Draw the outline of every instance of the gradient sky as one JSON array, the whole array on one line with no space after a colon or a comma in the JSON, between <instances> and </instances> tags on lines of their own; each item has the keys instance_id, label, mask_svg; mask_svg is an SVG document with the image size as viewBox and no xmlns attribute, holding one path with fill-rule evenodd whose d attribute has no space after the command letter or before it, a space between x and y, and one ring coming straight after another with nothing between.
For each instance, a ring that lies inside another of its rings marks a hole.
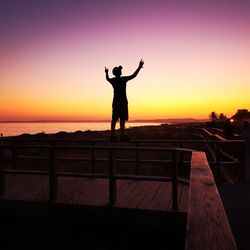
<instances>
[{"instance_id":1,"label":"gradient sky","mask_svg":"<svg viewBox=\"0 0 250 250\"><path fill-rule=\"evenodd\" d=\"M144 67L136 78L127 84L130 119L157 118L207 118L211 111L222 112L229 116L234 114L238 108L250 108L250 1L232 0L175 1L159 0L128 0L124 1L102 0L0 0L0 120L72 119L109 119L111 115L111 107L113 91L111 85L105 80L104 67L109 67L111 76L112 67L123 65L123 75L131 75L137 67L140 59L144 59L145 63Z\"/></svg>"}]
</instances>

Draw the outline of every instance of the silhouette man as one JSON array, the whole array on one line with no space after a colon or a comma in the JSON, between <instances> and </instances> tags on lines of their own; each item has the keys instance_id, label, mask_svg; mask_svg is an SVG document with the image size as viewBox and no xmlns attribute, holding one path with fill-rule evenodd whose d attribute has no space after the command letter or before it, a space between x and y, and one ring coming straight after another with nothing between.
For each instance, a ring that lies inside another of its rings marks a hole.
<instances>
[{"instance_id":1,"label":"silhouette man","mask_svg":"<svg viewBox=\"0 0 250 250\"><path fill-rule=\"evenodd\" d=\"M131 80L136 77L139 72L142 67L143 69L144 62L145 61L141 60L138 67L134 73L132 75L128 76L121 76L122 74L122 66L117 67L113 68L112 72L115 77L110 79L108 73L109 69L105 67L106 79L112 86L114 91L112 106L112 111L111 132L111 138L110 136L111 141L115 141L116 140L115 131L116 122L120 119L120 140L123 141L127 141L128 139L126 135L124 133L125 123L128 119L128 104L126 92L126 85L129 80Z\"/></svg>"}]
</instances>

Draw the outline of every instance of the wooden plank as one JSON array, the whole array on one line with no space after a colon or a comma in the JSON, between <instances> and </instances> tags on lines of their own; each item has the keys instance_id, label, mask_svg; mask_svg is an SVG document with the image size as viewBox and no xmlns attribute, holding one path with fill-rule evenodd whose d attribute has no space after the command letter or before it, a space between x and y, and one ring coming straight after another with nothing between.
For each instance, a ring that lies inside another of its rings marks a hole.
<instances>
[{"instance_id":1,"label":"wooden plank","mask_svg":"<svg viewBox=\"0 0 250 250\"><path fill-rule=\"evenodd\" d=\"M117 191L118 201L116 205L117 207L130 208L137 208L155 210L162 210L160 204L165 196L165 204L168 204L171 196L171 183L148 181L117 180ZM58 177L58 193L55 202L62 203L103 206L107 206L108 202L108 181L107 179L67 177ZM7 188L7 198L10 198L20 200L42 200L46 201L48 198L48 177L36 176L33 178L29 175L8 175ZM14 186L10 184L14 182L18 183L20 185Z\"/></svg>"},{"instance_id":2,"label":"wooden plank","mask_svg":"<svg viewBox=\"0 0 250 250\"><path fill-rule=\"evenodd\" d=\"M68 203L78 204L93 205L107 205L108 196L107 191L108 186L107 181L108 180L100 179L90 179L86 178L82 180L77 178L70 178L72 179L70 185L65 185L65 179L61 184L62 186L60 190L60 195L58 200L59 202Z\"/></svg>"},{"instance_id":3,"label":"wooden plank","mask_svg":"<svg viewBox=\"0 0 250 250\"><path fill-rule=\"evenodd\" d=\"M134 198L131 203L130 206L130 208L138 208L139 205L143 199L147 194L149 191L151 187L148 182L143 181L141 184L142 186L142 188L139 194L135 197Z\"/></svg>"},{"instance_id":4,"label":"wooden plank","mask_svg":"<svg viewBox=\"0 0 250 250\"><path fill-rule=\"evenodd\" d=\"M75 197L75 192L82 194L86 193L85 192L85 190L89 189L90 186L93 181L93 179L88 178L84 178L80 179L71 177L60 177L58 181L58 197L57 201L66 203L64 202L74 203Z\"/></svg>"},{"instance_id":5,"label":"wooden plank","mask_svg":"<svg viewBox=\"0 0 250 250\"><path fill-rule=\"evenodd\" d=\"M120 192L120 198L122 199L127 197L127 195L128 197L130 193L134 191L133 190L136 188L137 182L135 181L127 181L126 189L125 186Z\"/></svg>"},{"instance_id":6,"label":"wooden plank","mask_svg":"<svg viewBox=\"0 0 250 250\"><path fill-rule=\"evenodd\" d=\"M83 194L81 195L84 202L84 204L93 205L100 205L105 206L107 205L109 200L108 195L108 180L100 179L99 180L95 180L93 184L92 185L92 189L91 189L87 191Z\"/></svg>"},{"instance_id":7,"label":"wooden plank","mask_svg":"<svg viewBox=\"0 0 250 250\"><path fill-rule=\"evenodd\" d=\"M186 212L188 211L188 207L189 195L189 186L187 185L181 185L180 191L181 190L179 197L179 211Z\"/></svg>"},{"instance_id":8,"label":"wooden plank","mask_svg":"<svg viewBox=\"0 0 250 250\"><path fill-rule=\"evenodd\" d=\"M213 177L212 173L210 169L204 152L194 152L192 155L191 173L190 182L188 218L187 227L186 250L196 249L209 250L233 250L237 249L236 245L224 208Z\"/></svg>"},{"instance_id":9,"label":"wooden plank","mask_svg":"<svg viewBox=\"0 0 250 250\"><path fill-rule=\"evenodd\" d=\"M167 192L167 189L170 188L171 183L160 183L159 187L154 197L148 207L148 209L154 210L158 210L157 209L163 197L165 192ZM169 198L170 200L171 196L170 194Z\"/></svg>"},{"instance_id":10,"label":"wooden plank","mask_svg":"<svg viewBox=\"0 0 250 250\"><path fill-rule=\"evenodd\" d=\"M154 197L160 185L160 183L158 182L150 182L147 184L152 186L151 187L149 191L143 199L138 206L138 208L145 209L147 209L150 203Z\"/></svg>"},{"instance_id":11,"label":"wooden plank","mask_svg":"<svg viewBox=\"0 0 250 250\"><path fill-rule=\"evenodd\" d=\"M172 197L172 184L168 186L167 186L163 196L158 206L158 210L163 211L167 211L172 209L172 203L171 205Z\"/></svg>"},{"instance_id":12,"label":"wooden plank","mask_svg":"<svg viewBox=\"0 0 250 250\"><path fill-rule=\"evenodd\" d=\"M4 198L7 199L18 200L22 200L47 201L48 199L48 178L43 176L18 175L13 175L9 174L11 175L6 175L6 181L5 185L6 191Z\"/></svg>"},{"instance_id":13,"label":"wooden plank","mask_svg":"<svg viewBox=\"0 0 250 250\"><path fill-rule=\"evenodd\" d=\"M123 196L124 190L126 190L128 186L131 181L119 180L117 180L117 198L118 200L120 196Z\"/></svg>"},{"instance_id":14,"label":"wooden plank","mask_svg":"<svg viewBox=\"0 0 250 250\"><path fill-rule=\"evenodd\" d=\"M124 188L120 190L118 196L117 202L116 202L115 206L119 207L123 207L123 203L125 199L126 200L136 187L137 186L137 182L135 181L126 181L127 183L127 185L123 187Z\"/></svg>"},{"instance_id":15,"label":"wooden plank","mask_svg":"<svg viewBox=\"0 0 250 250\"><path fill-rule=\"evenodd\" d=\"M98 202L95 196L96 196L97 193L104 189L103 180L92 180L89 187L86 189L84 191L81 195L81 200L83 204L98 204ZM104 196L104 192L102 192L103 194Z\"/></svg>"},{"instance_id":16,"label":"wooden plank","mask_svg":"<svg viewBox=\"0 0 250 250\"><path fill-rule=\"evenodd\" d=\"M127 198L124 198L120 204L120 206L121 206L125 208L129 208L131 207L134 200L141 192L146 184L142 181L138 181L137 183L136 181L136 185L134 189L130 192L128 196L125 197Z\"/></svg>"},{"instance_id":17,"label":"wooden plank","mask_svg":"<svg viewBox=\"0 0 250 250\"><path fill-rule=\"evenodd\" d=\"M152 187L156 186L153 184L155 183L149 182L144 182L145 184L144 188L142 189L142 193L140 195L137 199L137 203L136 208L142 208L141 205L146 198L147 200L148 193L151 191Z\"/></svg>"}]
</instances>

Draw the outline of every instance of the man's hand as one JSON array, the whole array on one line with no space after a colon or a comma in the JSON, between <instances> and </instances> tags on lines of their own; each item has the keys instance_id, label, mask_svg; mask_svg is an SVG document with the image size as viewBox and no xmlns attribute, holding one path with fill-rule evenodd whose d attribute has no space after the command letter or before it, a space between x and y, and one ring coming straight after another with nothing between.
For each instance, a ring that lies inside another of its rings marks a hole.
<instances>
[{"instance_id":1,"label":"man's hand","mask_svg":"<svg viewBox=\"0 0 250 250\"><path fill-rule=\"evenodd\" d=\"M139 65L140 68L143 68L144 62L141 58Z\"/></svg>"},{"instance_id":2,"label":"man's hand","mask_svg":"<svg viewBox=\"0 0 250 250\"><path fill-rule=\"evenodd\" d=\"M105 73L107 74L109 70L109 69L105 67Z\"/></svg>"}]
</instances>

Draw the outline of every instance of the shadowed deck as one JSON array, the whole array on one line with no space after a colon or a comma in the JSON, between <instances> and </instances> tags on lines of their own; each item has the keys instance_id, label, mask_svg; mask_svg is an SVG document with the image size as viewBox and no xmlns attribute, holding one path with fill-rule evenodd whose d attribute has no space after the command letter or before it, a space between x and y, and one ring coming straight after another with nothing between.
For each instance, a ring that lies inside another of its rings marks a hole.
<instances>
[{"instance_id":1,"label":"shadowed deck","mask_svg":"<svg viewBox=\"0 0 250 250\"><path fill-rule=\"evenodd\" d=\"M172 211L172 185L168 182L121 180L117 180L117 200L115 207L151 210L160 211ZM109 184L108 179L88 178L58 177L58 191L56 203L72 204L96 206L108 206L109 202ZM48 201L48 191L49 187L48 178L41 176L15 175L6 175L6 191L4 199L15 200L38 201ZM179 212L187 212L188 200L188 186L182 184L178 184L178 196Z\"/></svg>"}]
</instances>

